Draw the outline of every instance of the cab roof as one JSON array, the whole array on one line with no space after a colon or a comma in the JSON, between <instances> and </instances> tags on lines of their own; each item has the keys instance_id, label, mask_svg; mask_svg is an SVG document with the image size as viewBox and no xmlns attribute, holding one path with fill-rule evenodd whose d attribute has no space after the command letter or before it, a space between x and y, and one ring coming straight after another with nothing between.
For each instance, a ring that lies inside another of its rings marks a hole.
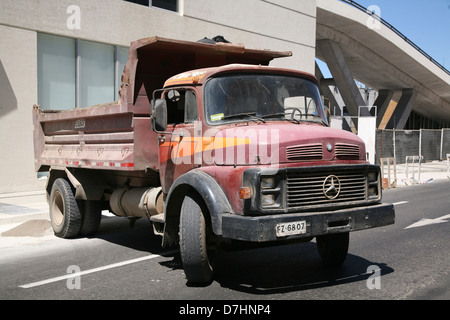
<instances>
[{"instance_id":1,"label":"cab roof","mask_svg":"<svg viewBox=\"0 0 450 320\"><path fill-rule=\"evenodd\" d=\"M259 65L237 64L231 64L223 66L193 70L181 73L170 78L164 83L164 88L173 86L192 85L202 84L210 77L227 73L268 73L283 74L305 78L311 80L317 84L317 81L314 75L304 72L288 69L273 67Z\"/></svg>"}]
</instances>

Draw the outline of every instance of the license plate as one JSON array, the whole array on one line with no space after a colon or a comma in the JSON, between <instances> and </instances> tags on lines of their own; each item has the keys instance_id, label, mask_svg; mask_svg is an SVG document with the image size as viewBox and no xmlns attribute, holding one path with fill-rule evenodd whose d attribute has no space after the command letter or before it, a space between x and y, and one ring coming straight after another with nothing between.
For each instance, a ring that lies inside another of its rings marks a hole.
<instances>
[{"instance_id":1,"label":"license plate","mask_svg":"<svg viewBox=\"0 0 450 320\"><path fill-rule=\"evenodd\" d=\"M278 237L282 237L291 235L295 235L302 234L306 233L306 222L307 221L304 220L300 221L296 221L285 223L281 223L276 225L275 230L276 228L276 236Z\"/></svg>"}]
</instances>

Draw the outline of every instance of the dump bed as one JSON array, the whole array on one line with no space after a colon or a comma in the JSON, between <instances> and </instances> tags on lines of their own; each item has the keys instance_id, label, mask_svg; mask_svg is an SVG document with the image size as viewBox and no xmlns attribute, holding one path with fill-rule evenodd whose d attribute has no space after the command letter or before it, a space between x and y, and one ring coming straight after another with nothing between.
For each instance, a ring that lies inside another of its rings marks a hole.
<instances>
[{"instance_id":1,"label":"dump bed","mask_svg":"<svg viewBox=\"0 0 450 320\"><path fill-rule=\"evenodd\" d=\"M132 171L139 171L149 169L158 170L158 154L155 150L157 136L151 129L150 114L150 103L152 92L163 87L164 83L169 77L187 71L200 68L219 66L232 63L256 64L267 65L274 58L290 56L292 52L282 52L247 49L243 46L224 43L214 44L182 41L153 37L139 40L131 43L127 62L122 75L122 81L118 101L85 108L59 111L45 109L35 105L33 109L35 161L37 171L46 171L51 166L60 166Z\"/></svg>"},{"instance_id":2,"label":"dump bed","mask_svg":"<svg viewBox=\"0 0 450 320\"><path fill-rule=\"evenodd\" d=\"M37 171L45 171L52 165L72 167L124 170L135 170L142 169L143 161L156 164L156 159L142 159L142 149L148 141L140 141L138 135L144 131L147 135L152 133L149 119L134 119L134 114L125 108L119 102L90 107L63 111L42 110L35 106L33 112L35 148L35 162ZM135 145L139 147L135 153Z\"/></svg>"}]
</instances>

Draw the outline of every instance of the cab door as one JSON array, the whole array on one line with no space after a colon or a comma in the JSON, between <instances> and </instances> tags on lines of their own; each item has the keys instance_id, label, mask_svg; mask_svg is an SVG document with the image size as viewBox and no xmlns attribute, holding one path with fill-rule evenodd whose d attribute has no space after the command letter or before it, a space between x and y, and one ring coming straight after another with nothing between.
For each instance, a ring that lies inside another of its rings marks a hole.
<instances>
[{"instance_id":1,"label":"cab door","mask_svg":"<svg viewBox=\"0 0 450 320\"><path fill-rule=\"evenodd\" d=\"M196 145L195 126L198 116L198 107L196 94L193 89L183 88L176 88L165 92L167 104L167 131L160 134L159 157L159 162L161 184L164 193L168 192L173 182L182 174L197 166L195 163L194 152Z\"/></svg>"}]
</instances>

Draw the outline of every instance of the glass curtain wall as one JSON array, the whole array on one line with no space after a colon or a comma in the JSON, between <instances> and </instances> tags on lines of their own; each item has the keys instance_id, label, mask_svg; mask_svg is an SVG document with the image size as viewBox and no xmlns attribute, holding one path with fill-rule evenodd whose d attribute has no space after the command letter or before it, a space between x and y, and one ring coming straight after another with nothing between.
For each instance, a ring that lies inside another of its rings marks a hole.
<instances>
[{"instance_id":1,"label":"glass curtain wall","mask_svg":"<svg viewBox=\"0 0 450 320\"><path fill-rule=\"evenodd\" d=\"M38 33L37 43L38 67L38 102L42 109L66 110L76 107L85 107L117 100L121 82L121 76L128 57L128 48L81 40L45 34Z\"/></svg>"},{"instance_id":2,"label":"glass curtain wall","mask_svg":"<svg viewBox=\"0 0 450 320\"><path fill-rule=\"evenodd\" d=\"M37 41L38 61L38 103L42 108L69 109L76 106L76 40L74 39L59 37L38 33Z\"/></svg>"}]
</instances>

